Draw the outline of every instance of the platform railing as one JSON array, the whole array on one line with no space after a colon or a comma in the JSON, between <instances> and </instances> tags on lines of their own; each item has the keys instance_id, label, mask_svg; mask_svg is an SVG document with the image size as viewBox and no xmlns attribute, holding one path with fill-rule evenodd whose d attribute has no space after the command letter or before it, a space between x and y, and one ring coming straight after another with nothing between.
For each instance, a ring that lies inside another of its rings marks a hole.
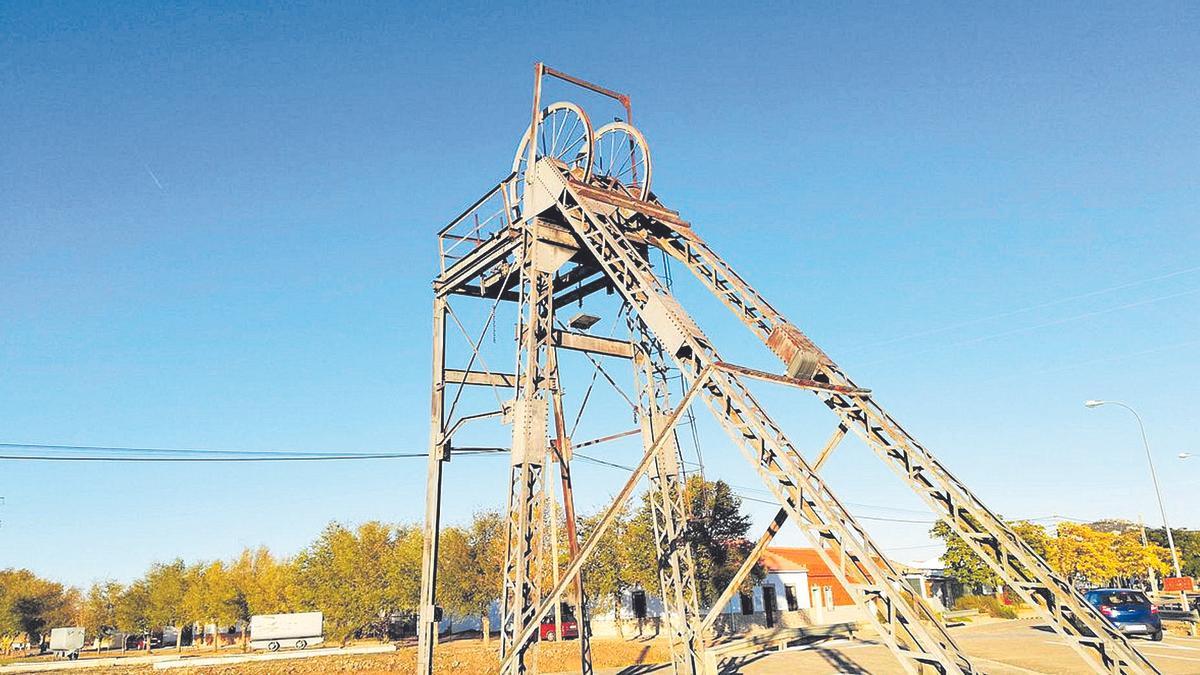
<instances>
[{"instance_id":1,"label":"platform railing","mask_svg":"<svg viewBox=\"0 0 1200 675\"><path fill-rule=\"evenodd\" d=\"M502 180L438 233L439 258L442 273L498 232L510 226L516 218L519 205L513 204L515 181L521 179L513 173Z\"/></svg>"}]
</instances>

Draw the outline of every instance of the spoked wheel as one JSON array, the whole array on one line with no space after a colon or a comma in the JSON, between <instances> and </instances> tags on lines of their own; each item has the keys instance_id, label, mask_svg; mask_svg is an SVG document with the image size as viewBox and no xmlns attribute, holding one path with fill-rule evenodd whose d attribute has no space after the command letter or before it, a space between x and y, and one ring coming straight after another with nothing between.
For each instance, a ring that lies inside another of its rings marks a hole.
<instances>
[{"instance_id":1,"label":"spoked wheel","mask_svg":"<svg viewBox=\"0 0 1200 675\"><path fill-rule=\"evenodd\" d=\"M543 109L541 114L536 152L537 158L552 157L566 164L577 179L585 180L590 176L593 135L590 122L581 108L570 102L557 102ZM513 160L512 170L516 175L511 182L509 192L510 206L516 213L520 214L528 156L529 128L523 135Z\"/></svg>"},{"instance_id":2,"label":"spoked wheel","mask_svg":"<svg viewBox=\"0 0 1200 675\"><path fill-rule=\"evenodd\" d=\"M592 153L592 174L624 187L635 199L645 199L649 192L652 166L648 146L641 132L628 123L618 121L603 126L595 133L595 141Z\"/></svg>"}]
</instances>

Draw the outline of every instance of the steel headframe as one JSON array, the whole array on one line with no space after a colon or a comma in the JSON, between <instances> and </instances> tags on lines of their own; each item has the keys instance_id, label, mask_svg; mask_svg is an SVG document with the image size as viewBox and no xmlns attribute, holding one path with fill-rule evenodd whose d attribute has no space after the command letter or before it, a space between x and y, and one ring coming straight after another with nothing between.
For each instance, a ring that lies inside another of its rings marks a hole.
<instances>
[{"instance_id":1,"label":"steel headframe","mask_svg":"<svg viewBox=\"0 0 1200 675\"><path fill-rule=\"evenodd\" d=\"M444 405L447 384L488 386L512 390L512 401L501 406L513 424L502 611L502 673L526 672L526 654L541 621L556 609L570 586L580 615L581 664L586 674L591 668L582 570L644 475L649 476L659 574L676 673L710 672L715 665L704 657L705 633L775 534L789 519L799 527L905 672L979 673L920 595L916 594L817 473L846 434L853 432L958 535L1099 674L1159 672L1118 631L878 404L871 392L858 386L818 347L768 303L696 234L690 225L645 188L636 194L617 183L579 174L554 157L538 155L542 78L551 76L618 100L630 118L629 97L538 64L535 68L534 104L524 175L511 175L439 234L443 270L435 281L432 415L419 631L418 673L431 674L437 625L436 584L443 465L451 456L451 436L462 422L494 413L479 413L451 422ZM705 617L699 612L691 553L686 544L687 518L674 428L699 396L779 502L779 512L733 580ZM584 543L577 541L570 475L571 439L563 418L557 354L560 348L631 359L637 383L644 455ZM648 251L657 248L685 267L783 362L784 375L729 365L654 272ZM474 368L479 345L464 370L446 368L445 329L450 297L458 294L518 304L518 372L509 374ZM838 425L813 463L806 460L745 386L751 378L808 390L835 414ZM619 294L629 312L631 342L599 339L555 328L554 308L609 288ZM546 593L540 586L542 506L537 496L544 477L547 452L559 468L571 559ZM671 408L660 373L672 364L690 384L677 407ZM521 204L509 203L511 181L523 181Z\"/></svg>"}]
</instances>

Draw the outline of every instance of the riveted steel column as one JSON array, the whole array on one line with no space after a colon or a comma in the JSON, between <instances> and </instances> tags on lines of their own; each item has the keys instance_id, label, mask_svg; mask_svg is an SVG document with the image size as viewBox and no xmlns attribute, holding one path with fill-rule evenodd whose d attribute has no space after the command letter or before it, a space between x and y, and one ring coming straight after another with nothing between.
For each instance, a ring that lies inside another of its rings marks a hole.
<instances>
[{"instance_id":1,"label":"riveted steel column","mask_svg":"<svg viewBox=\"0 0 1200 675\"><path fill-rule=\"evenodd\" d=\"M427 472L426 511L423 538L422 576L419 601L417 671L418 675L431 675L433 668L433 651L441 611L436 605L436 582L440 527L443 463L449 459L449 450L445 437L444 414L445 364L445 326L447 302L444 296L435 297L433 308L432 376L431 393L430 444Z\"/></svg>"}]
</instances>

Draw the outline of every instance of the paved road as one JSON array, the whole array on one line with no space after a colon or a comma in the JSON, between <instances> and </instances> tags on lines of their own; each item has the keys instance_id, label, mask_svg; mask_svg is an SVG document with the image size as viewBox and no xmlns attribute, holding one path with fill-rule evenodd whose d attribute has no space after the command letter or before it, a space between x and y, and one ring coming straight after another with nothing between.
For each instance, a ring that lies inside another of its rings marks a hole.
<instances>
[{"instance_id":1,"label":"paved road","mask_svg":"<svg viewBox=\"0 0 1200 675\"><path fill-rule=\"evenodd\" d=\"M1079 657L1047 628L1032 620L995 623L952 629L951 633L965 651L992 675L1065 675L1086 672ZM797 672L828 673L900 673L893 658L881 645L842 641L819 649L799 649L762 656L741 665L740 672L752 675L778 675ZM1200 639L1167 636L1161 644L1139 639L1134 643L1163 673L1174 675L1200 675Z\"/></svg>"}]
</instances>

